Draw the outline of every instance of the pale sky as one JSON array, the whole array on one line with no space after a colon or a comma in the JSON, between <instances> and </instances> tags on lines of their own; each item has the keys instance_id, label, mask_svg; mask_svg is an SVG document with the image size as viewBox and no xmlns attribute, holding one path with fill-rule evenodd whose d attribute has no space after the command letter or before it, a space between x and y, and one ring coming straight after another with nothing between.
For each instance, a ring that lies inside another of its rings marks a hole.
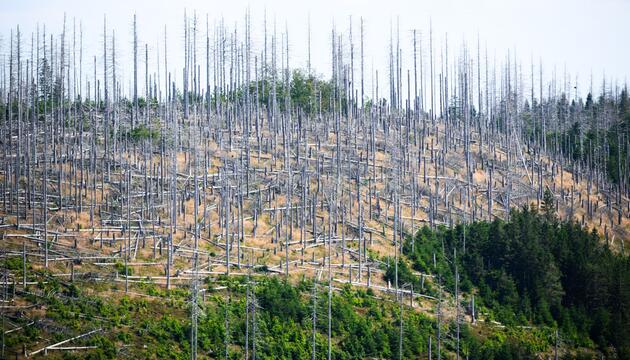
<instances>
[{"instance_id":1,"label":"pale sky","mask_svg":"<svg viewBox=\"0 0 630 360\"><path fill-rule=\"evenodd\" d=\"M565 68L571 75L571 83L578 79L581 92L588 90L592 73L595 92L600 92L603 75L623 86L630 74L630 0L538 0L516 1L500 0L382 1L338 0L300 1L292 0L244 1L240 0L213 1L119 0L100 1L60 0L0 0L0 54L7 54L9 33L19 24L25 40L25 52L30 55L30 38L38 23L56 34L61 33L64 11L67 15L68 29L71 40L73 18L82 23L84 35L84 72L93 73L93 56L97 56L99 77L102 72L102 47L103 15L107 14L109 39L112 27L116 30L118 70L125 78L127 88L132 70L132 13L137 12L139 45L149 44L151 72L155 67L155 50L159 49L163 67L164 25L168 28L169 69L181 81L181 64L183 60L183 17L185 8L191 16L196 9L200 22L198 40L198 59L205 68L205 18L207 13L211 25L223 16L226 24L242 26L245 11L249 6L252 16L253 40L259 52L262 45L263 14L266 7L270 32L275 15L279 35L288 26L291 66L306 68L307 48L307 23L310 12L312 32L312 65L318 72L326 75L330 74L330 30L333 23L348 36L349 16L352 16L356 60L359 55L359 19L363 16L365 27L365 61L366 85L369 90L371 66L379 70L382 89L386 91L387 63L390 23L399 18L405 73L407 68L413 70L411 29L422 31L426 55L428 51L428 32L430 18L433 24L435 58L439 61L439 47L448 32L450 58L458 50L465 38L475 55L478 33L483 47L487 44L489 56L500 61L515 51L522 63L525 81L529 82L530 58L534 58L537 74L539 57L543 59L544 77L550 76L554 66L561 81ZM144 89L144 70L139 75L140 89ZM144 53L142 53L140 68L144 69ZM355 76L359 76L357 59Z\"/></svg>"}]
</instances>

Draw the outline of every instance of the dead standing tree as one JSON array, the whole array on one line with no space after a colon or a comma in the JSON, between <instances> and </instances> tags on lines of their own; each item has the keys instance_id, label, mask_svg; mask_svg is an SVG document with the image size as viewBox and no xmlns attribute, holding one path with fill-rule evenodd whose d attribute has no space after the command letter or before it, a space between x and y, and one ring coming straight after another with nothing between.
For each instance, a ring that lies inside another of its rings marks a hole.
<instances>
[{"instance_id":1,"label":"dead standing tree","mask_svg":"<svg viewBox=\"0 0 630 360\"><path fill-rule=\"evenodd\" d=\"M164 32L164 58L156 57L158 75L149 63L156 51L144 45L144 101L138 96L138 32L135 14L133 20L133 74L127 78L117 70L115 35L107 36L107 21L103 18L103 75L94 56L94 73L83 78L82 26L77 64L74 33L71 52L65 24L60 34L39 33L29 61L19 29L11 34L8 58L2 62L1 165L2 209L12 227L32 233L19 241L19 253L55 269L57 263L80 262L80 266L105 275L117 261L124 262L125 290L145 275L168 288L190 284L193 305L198 299L198 276L222 273L239 277L262 260L270 273L312 275L327 267L330 312L333 283L344 280L357 286L381 286L380 257L392 255L397 268L407 236L414 233L421 224L446 225L507 216L509 208L540 202L542 189L550 187L564 216L582 217L583 222L601 227L612 246L622 247L628 215L628 166L619 163L615 172L620 182L612 183L605 165L611 155L605 151L577 160L559 137L549 138L544 133L566 131L569 120L585 123L582 117L573 118L557 88L570 89L569 79L561 88L554 79L545 84L539 64L538 99L534 91L535 69L531 69L531 103L526 104L520 63L514 53L490 66L487 54L482 64L478 39L476 60L467 44L452 49L429 29L428 49L421 32L414 32L408 47L393 26L389 47L388 101L381 97L377 69L371 91L364 85L364 21L360 19L360 90L355 77L356 33L351 20L346 34L335 28L330 34L331 80L317 79L311 66L304 80L294 70L291 55L300 50L290 46L288 29L267 33L265 15L262 49L251 40L255 30L248 11L241 27L227 28L223 20L206 25L205 85L197 55L198 15L184 16L184 67L177 69L168 61L166 28ZM601 107L596 126L602 129L614 123L615 105ZM581 135L582 148L611 149L609 138L588 144ZM313 85L305 101L295 94L302 80ZM629 136L619 133L617 157L628 151ZM527 114L535 121L534 136L528 136L524 119ZM603 94L605 100L623 96L606 85ZM251 251L253 261L243 264L243 255ZM201 313L193 310L190 317L193 324ZM395 281L395 293L401 297L401 286ZM440 353L443 334L438 335L438 349ZM465 234L459 251L465 252Z\"/></svg>"}]
</instances>

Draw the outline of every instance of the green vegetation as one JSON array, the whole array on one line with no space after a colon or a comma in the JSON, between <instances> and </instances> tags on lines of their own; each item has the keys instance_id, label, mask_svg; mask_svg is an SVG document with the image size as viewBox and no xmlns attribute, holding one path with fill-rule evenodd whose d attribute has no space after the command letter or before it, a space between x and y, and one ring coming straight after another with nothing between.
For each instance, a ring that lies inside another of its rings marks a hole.
<instances>
[{"instance_id":1,"label":"green vegetation","mask_svg":"<svg viewBox=\"0 0 630 360\"><path fill-rule=\"evenodd\" d=\"M127 357L185 359L190 357L190 323L189 292L178 289L169 291L150 283L140 283L134 291L143 291L150 296L138 296L133 291L128 297L120 290L102 283L87 284L85 291L71 284L66 284L44 272L37 272L43 281L25 297L28 301L45 305L45 316L35 318L36 324L7 335L6 342L9 351L20 352L23 343L30 352L42 346L34 344L45 338L53 342L65 340L71 334L79 334L101 327L103 332L75 342L76 346L98 346L96 350L74 353L50 352L48 357L57 358L109 359ZM262 277L254 288L258 306L256 312L256 351L258 359L310 358L312 349L312 282L304 281L294 285L274 277ZM338 292L334 292L332 298L332 313L333 359L398 358L399 324L399 307L397 303L375 296L371 290L358 290L346 285ZM210 291L204 304L198 327L200 356L214 358L225 356L225 341L229 341L228 358L238 359L243 357L245 342L245 280L221 277L212 284L222 283L228 286L228 291ZM485 341L481 335L462 325L462 354L474 359L513 358L533 357L535 352L549 348L549 333L510 329L493 331ZM428 336L433 336L433 353L437 351L435 339L436 325L434 320L421 313L407 309L404 314L403 358L426 357ZM318 285L316 336L317 359L325 359L327 350L327 287ZM443 340L442 353L453 353L456 347L452 338ZM442 331L453 330L454 324L442 324ZM226 315L228 322L228 338L226 339ZM102 296L114 290L114 296ZM252 337L250 322L250 342Z\"/></svg>"},{"instance_id":2,"label":"green vegetation","mask_svg":"<svg viewBox=\"0 0 630 360\"><path fill-rule=\"evenodd\" d=\"M627 173L630 162L629 156L630 152L628 139L630 139L630 101L627 88L623 88L616 98L601 96L595 101L592 94L588 94L585 102L581 101L569 101L564 93L558 101L549 101L541 105L535 102L531 108L527 102L521 116L525 125L523 129L525 136L532 142L541 141L543 128L548 149L560 153L568 159L580 163L585 166L593 166L602 164L610 181L617 184L629 180L622 177ZM541 110L545 115L545 125L541 119Z\"/></svg>"},{"instance_id":3,"label":"green vegetation","mask_svg":"<svg viewBox=\"0 0 630 360\"><path fill-rule=\"evenodd\" d=\"M449 229L442 227L435 230L424 227L404 244L404 253L398 265L399 283L413 283L422 293L437 296L439 287L435 278L447 292L454 293L456 264L460 277L459 286L462 311L473 294L481 321L475 326L461 323L460 355L471 359L534 359L553 352L556 328L559 330L563 359L592 358L597 350L608 358L630 358L630 262L628 257L610 252L595 232L590 232L571 222L561 222L556 217L552 199L547 192L542 212L526 208L513 211L509 221L478 222ZM92 350L73 353L51 352L49 356L63 358L111 359L125 357L184 359L190 358L190 292L183 288L168 290L149 281L134 283L127 296L120 286L101 282L68 283L44 270L32 269L28 263L29 279L37 279L38 285L30 286L27 293L16 293L26 302L44 309L25 318L8 314L7 318L17 326L36 321L22 330L6 334L5 342L9 354L21 352L22 343L29 352L40 348L44 338L48 344L98 328L104 331L77 341L74 346L98 346ZM294 284L263 273L253 276L249 289L256 297L256 355L258 359L311 358L312 348L313 282L304 279ZM345 285L332 293L332 356L336 359L394 358L399 356L400 306L393 297ZM229 359L243 359L246 342L246 277L205 278L206 291L198 324L199 354L202 358L225 358L226 344ZM404 305L402 358L426 358L428 351L428 337L433 337L433 355L437 353L437 326L433 311L423 312ZM328 286L318 284L316 334L317 359L326 359L328 344ZM442 318L442 355L449 359L456 352L455 327L452 315ZM13 257L3 260L3 267L17 275L22 271L21 258ZM249 312L249 339L250 355L253 336L252 312ZM416 271L437 275L433 280L421 281ZM393 282L395 277L391 260L384 277ZM445 306L452 308L453 295L443 294ZM120 274L125 272L124 265L117 263L113 270Z\"/></svg>"},{"instance_id":4,"label":"green vegetation","mask_svg":"<svg viewBox=\"0 0 630 360\"><path fill-rule=\"evenodd\" d=\"M45 280L25 298L45 306L45 317L35 319L38 323L7 335L7 348L19 352L23 343L29 351L41 347L34 345L43 338L61 342L71 334L79 334L101 327L103 332L80 340L73 345L98 346L95 350L76 353L50 352L50 357L101 359L128 357L186 359L190 357L190 313L188 292L178 289L171 291L160 290L151 283L140 284L137 288L154 295L138 297L136 291L127 296L103 283L91 284L83 291L71 284L65 284L46 273L39 273ZM310 358L312 349L312 282L302 281L295 285L272 277L262 277L254 288L258 306L256 312L256 355L260 359ZM357 290L347 285L332 295L332 313L333 359L398 358L399 324L399 305L395 302L377 297L369 290ZM221 278L212 282L227 284L229 291L210 291L204 303L198 326L199 356L214 358L225 356L225 342L229 341L228 356L232 359L243 359L245 343L245 279ZM473 359L505 358L510 354L533 356L535 351L548 348L548 334L509 330L493 331L489 340L484 341L467 326L462 325L462 353ZM435 339L436 325L434 320L419 312L406 309L404 315L403 358L426 357L428 336L433 336L433 353L437 351ZM319 285L317 302L316 345L318 359L326 359L328 322L327 311L328 302L327 287ZM454 339L443 339L443 354L454 352ZM442 331L455 328L453 324L442 324ZM108 291L115 291L114 296L102 296ZM251 355L252 324L250 323L250 351ZM226 340L226 315L229 323ZM47 333L52 329L59 329L53 333Z\"/></svg>"},{"instance_id":5,"label":"green vegetation","mask_svg":"<svg viewBox=\"0 0 630 360\"><path fill-rule=\"evenodd\" d=\"M132 141L137 142L145 140L154 139L152 140L159 139L160 135L159 131L143 124L141 124L131 129L128 133L128 136Z\"/></svg>"},{"instance_id":6,"label":"green vegetation","mask_svg":"<svg viewBox=\"0 0 630 360\"><path fill-rule=\"evenodd\" d=\"M291 75L291 79L288 92L284 78L285 74L277 74L275 82L275 89L276 103L280 111L285 111L288 99L292 106L307 114L316 114L320 111L324 113L331 111L333 106L331 103L335 90L335 86L332 80L326 80L313 74L308 74L299 69L294 69ZM258 98L261 105L266 105L271 107L274 92L273 88L274 78L269 74L267 77L258 81L252 81L248 88L250 97L255 99L256 93L256 88L258 88ZM239 89L238 91L228 97L241 99L245 96L243 89ZM342 102L342 110L346 112L347 106L347 102ZM337 91L343 92L343 89L337 89ZM340 93L340 97L343 99L344 95ZM290 99L286 97L290 94ZM211 102L216 101L212 98Z\"/></svg>"},{"instance_id":7,"label":"green vegetation","mask_svg":"<svg viewBox=\"0 0 630 360\"><path fill-rule=\"evenodd\" d=\"M65 329L53 335L52 341L63 341L69 334L85 332L97 327L103 327L103 333L82 340L84 345L98 345L98 350L87 352L87 358L99 359L136 356L151 358L185 359L190 357L190 330L188 293L177 290L170 292L157 292L155 297L122 296L104 297L83 293L73 286L64 285L51 276L38 287L42 294L51 294L43 297L27 296L31 300L46 303L46 322L54 321L56 327ZM312 283L304 282L294 285L273 277L260 279L255 289L258 306L256 313L256 350L258 359L309 358L312 350L311 290ZM377 300L370 292L346 287L340 293L333 294L333 357L337 359L356 359L370 357L385 358L396 357L398 349L398 306L394 303ZM210 292L199 321L199 354L210 357L222 357L225 353L226 315L228 319L229 358L243 358L245 342L245 287L242 281L218 279L229 287L229 292ZM404 357L415 357L426 351L425 339L434 332L433 321L419 313L414 312L405 315ZM326 359L327 343L327 288L322 288L317 303L317 359ZM33 344L47 327L30 326L28 331L8 334L7 346L16 350L22 343ZM97 293L108 291L103 284L95 284ZM152 289L152 284L143 284L140 289Z\"/></svg>"},{"instance_id":8,"label":"green vegetation","mask_svg":"<svg viewBox=\"0 0 630 360\"><path fill-rule=\"evenodd\" d=\"M547 200L543 213L527 208L512 211L509 221L478 222L465 226L458 226L452 229L441 228L434 232L425 227L415 235L413 252L410 239L404 248L416 270L434 272L440 275L447 289L454 290L455 263L460 274L460 290L475 288L477 304L489 317L509 326L530 325L560 329L561 339L573 347L585 347L596 348L608 357L630 358L630 258L613 253L604 245L595 231L590 232L575 223L558 221L553 212L552 201ZM434 267L433 254L437 254ZM457 259L452 258L456 249Z\"/></svg>"}]
</instances>

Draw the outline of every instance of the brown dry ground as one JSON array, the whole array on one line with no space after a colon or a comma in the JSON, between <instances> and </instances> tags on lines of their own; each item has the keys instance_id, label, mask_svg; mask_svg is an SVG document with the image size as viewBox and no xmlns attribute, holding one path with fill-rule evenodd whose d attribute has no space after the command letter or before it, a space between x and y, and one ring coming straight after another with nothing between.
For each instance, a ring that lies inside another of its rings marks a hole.
<instances>
[{"instance_id":1,"label":"brown dry ground","mask_svg":"<svg viewBox=\"0 0 630 360\"><path fill-rule=\"evenodd\" d=\"M97 261L105 263L123 263L118 252L128 234L118 229L92 232L89 212L91 203L104 204L99 188L95 193L89 185L83 192L83 212L78 212L76 208L49 212L49 241L53 241L55 231L61 234L51 249L51 258L60 258L59 251L66 257L59 261L52 261L49 268L54 273L69 273L68 263L73 258L96 254L110 258ZM241 243L241 270L233 266L231 272L245 275L249 261L258 266L264 265L274 272L284 273L285 252L284 247L285 231L275 234L275 223L280 220L269 210L259 214L256 236L252 236L254 225L252 208L255 200L254 196L245 199L243 224L245 236ZM298 225L294 225L291 241L298 242L289 248L290 277L295 280L313 276L319 271L326 271L327 248L325 241L329 214L327 208L317 206L318 229L321 233L317 246L309 246L302 252L300 243L301 233ZM385 198L380 198L381 212L377 218L375 197L370 210L368 200L369 188L362 184L360 200L366 227L374 229L368 251L380 258L395 255L393 218L394 206ZM226 271L224 247L215 244L225 245L224 232L219 223L219 192L206 191L203 195L209 209L205 218L211 229L212 238L208 238L208 228L200 231L200 262L202 271L212 271L211 277ZM415 180L419 186L434 190L437 186L440 197L449 192L454 208L465 209L465 199L460 203L459 192L465 190L464 181L463 146L447 154L445 174L439 168L438 176L450 179L432 179L435 172L434 163L427 163L428 183L424 182L422 167L417 171ZM175 279L175 284L187 285L188 279L183 273L192 269L191 252L193 235L189 230L195 223L193 216L194 202L192 198L185 202L186 215L177 217L178 227L172 243L178 244L171 274L180 273L180 280ZM627 244L630 227L630 217L625 211L620 225L610 219L616 219L616 213L609 214L605 206L606 200L605 194L594 189L589 200L599 205L593 218L585 217L585 225L603 234L605 230L599 224L600 216L607 227L615 250L622 240ZM130 263L147 263L150 265L130 265L134 276L165 284L166 247L154 257L153 238L148 238L144 248L139 244L135 259L130 259ZM374 190L384 196L392 179L390 171L394 161L392 154L381 148L376 155L376 174L369 165L368 173L374 180ZM481 169L477 156L479 144L472 144L473 158L477 165L473 172L471 188L477 196L475 205L484 212L483 218L488 220L487 201L488 169ZM421 196L412 225L410 199L403 190L401 201L401 213L405 230L416 229L428 222L428 196ZM569 171L565 169L562 183L559 174L552 178L550 174L545 174L544 183L548 187L555 182L557 197L561 188L569 192L574 188L586 199L587 185L585 181L574 182ZM240 152L221 150L216 143L208 140L208 147L213 155L210 168L204 170L209 174L217 174L227 158L239 158ZM253 169L282 170L283 161L263 151L259 160L256 151L252 151L249 163ZM23 239L10 235L17 234L33 234L41 239L43 232L9 228L0 229L4 239L5 248L21 249ZM527 189L529 179L518 158L513 165L511 178L516 190ZM333 277L347 282L350 270L338 267L342 260L339 240L332 251ZM91 260L83 260L74 267L76 272L95 272L108 275L115 271L112 265L97 265ZM144 223L145 231L154 231L155 236L167 236L169 232L167 205L156 211L163 221L161 226ZM192 159L184 152L177 154L178 173L186 173ZM270 204L263 200L263 208L285 207L287 203L286 194L277 194ZM527 196L514 200L513 207L536 203L536 190L527 192ZM371 284L385 287L381 269L373 266ZM345 191L344 203L348 204L348 192L356 189L355 182L344 177L341 186ZM345 229L338 223L336 238L341 238L342 230L348 240L359 235L347 225ZM587 209L579 205L577 194L574 198L574 219L581 220ZM352 203L346 210L354 215L348 220L356 223L359 206L354 193ZM565 219L570 207L570 197L560 200L559 215ZM501 185L502 170L494 170L493 187L497 192L504 191ZM417 301L418 309L429 313L433 313L434 301ZM504 217L505 211L502 204L495 198L492 217ZM237 264L238 236L235 233L230 255L233 264ZM440 141L442 136L431 136L426 139L436 150L442 148ZM322 143L320 154L332 158L334 148ZM262 188L263 174L258 172L251 189ZM93 221L97 229L112 226L103 224L96 210ZM115 235L117 242L111 247L106 240L101 250L100 237L111 238ZM76 192L71 188L75 184L63 184L62 193L66 196ZM403 178L403 189L409 190L412 178L410 173ZM107 183L103 196L113 196L117 190ZM42 254L41 248L27 241L29 252ZM136 238L140 239L140 233L134 228L131 233L132 254ZM324 190L332 188L334 175L327 180L322 179ZM497 149L497 158L503 162L508 158L504 150ZM15 216L5 214L5 223L12 224L16 222ZM454 309L450 306L445 306L446 317L454 317ZM297 195L288 201L294 206L302 205ZM326 141L328 145L334 145L336 135L331 133ZM346 254L346 262L358 266L357 260ZM312 240L311 227L309 223L305 240ZM124 174L113 171L114 184ZM20 223L32 223L31 213L27 211L27 218ZM347 248L357 250L357 242L349 242ZM360 280L366 283L367 271L366 266ZM311 189L317 188L317 181L311 177ZM443 216L447 211L441 202L439 212ZM202 202L199 206L201 224L204 207ZM133 179L134 186L139 187L143 181ZM191 176L186 180L179 176L180 188ZM381 167L387 169L381 182ZM356 267L353 271L353 281L357 281ZM137 224L137 216L133 215L132 226ZM150 160L159 164L159 157L155 156ZM276 175L270 172L267 180L274 179ZM41 262L33 262L34 267L42 267ZM237 209L234 205L230 211L236 214ZM424 155L428 158L431 150L426 150ZM277 234L278 244L272 241ZM551 164L551 159L542 159L547 163ZM134 210L139 210L139 205L135 204ZM484 144L486 153L490 149ZM456 217L455 222L464 220ZM235 222L230 229L235 230Z\"/></svg>"}]
</instances>

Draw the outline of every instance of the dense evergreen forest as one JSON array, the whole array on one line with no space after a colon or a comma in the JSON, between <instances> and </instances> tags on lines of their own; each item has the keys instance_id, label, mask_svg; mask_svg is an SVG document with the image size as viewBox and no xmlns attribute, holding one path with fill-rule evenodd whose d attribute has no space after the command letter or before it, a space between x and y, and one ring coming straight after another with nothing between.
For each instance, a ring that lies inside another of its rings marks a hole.
<instances>
[{"instance_id":1,"label":"dense evergreen forest","mask_svg":"<svg viewBox=\"0 0 630 360\"><path fill-rule=\"evenodd\" d=\"M559 329L564 340L575 346L596 348L608 357L630 358L630 258L610 251L594 230L590 231L573 222L561 222L556 218L552 196L547 191L542 212L528 208L512 211L508 221L498 219L492 222L477 222L464 226L434 231L424 228L405 245L405 252L409 255L414 269L421 271L432 271L441 277L446 287L454 291L456 270L460 278L460 289L474 292L477 306L492 319L515 326L532 325ZM418 281L412 278L401 281Z\"/></svg>"}]
</instances>

